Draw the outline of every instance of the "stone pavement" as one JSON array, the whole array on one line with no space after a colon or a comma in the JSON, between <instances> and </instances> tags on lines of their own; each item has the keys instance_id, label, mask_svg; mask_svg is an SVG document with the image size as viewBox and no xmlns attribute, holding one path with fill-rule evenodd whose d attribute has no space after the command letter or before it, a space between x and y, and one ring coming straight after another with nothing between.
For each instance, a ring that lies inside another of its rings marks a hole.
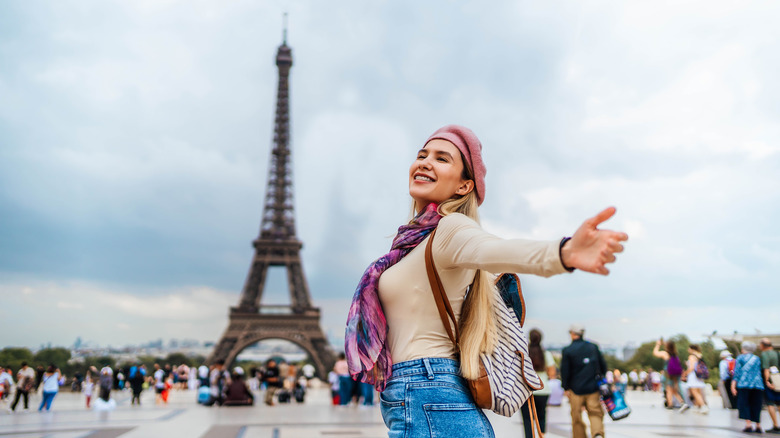
<instances>
[{"instance_id":1,"label":"stone pavement","mask_svg":"<svg viewBox=\"0 0 780 438\"><path fill-rule=\"evenodd\" d=\"M56 396L50 412L36 412L40 397L35 395L29 412L20 411L21 405L14 414L7 411L7 404L0 405L0 437L49 438L153 438L157 437L244 438L378 438L387 436L378 408L346 407L329 406L329 391L325 389L310 390L305 404L286 404L270 407L262 404L251 407L206 407L195 404L195 393L188 391L173 391L168 405L155 406L153 391L144 391L142 406L130 406L130 393L115 391L111 394L117 402L116 410L108 412L97 412L85 409L83 395L64 391ZM708 437L728 437L751 436L740 432L744 422L737 420L736 412L721 409L720 399L714 396L709 399L712 410L708 416L689 411L683 414L663 408L660 394L628 391L627 398L633 412L628 418L615 422L605 419L606 435L611 438ZM548 408L548 430L544 436L554 438L571 436L568 404ZM523 431L520 417L506 418L489 413L489 417L494 426L497 438L522 437ZM764 429L772 427L765 411L762 416Z\"/></svg>"}]
</instances>

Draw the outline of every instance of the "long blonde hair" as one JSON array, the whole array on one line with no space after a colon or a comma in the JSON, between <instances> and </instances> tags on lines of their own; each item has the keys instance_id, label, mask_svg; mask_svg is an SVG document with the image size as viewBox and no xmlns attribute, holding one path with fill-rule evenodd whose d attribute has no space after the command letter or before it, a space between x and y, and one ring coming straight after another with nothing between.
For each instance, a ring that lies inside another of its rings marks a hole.
<instances>
[{"instance_id":1,"label":"long blonde hair","mask_svg":"<svg viewBox=\"0 0 780 438\"><path fill-rule=\"evenodd\" d=\"M467 379L476 379L479 375L480 353L489 353L493 351L496 335L495 321L493 317L494 286L494 277L491 273L481 270L476 270L475 276L466 296L461 311L459 324L460 332L460 364L462 376ZM473 190L467 195L442 202L439 206L439 213L444 216L454 213L461 213L479 223L477 196Z\"/></svg>"}]
</instances>

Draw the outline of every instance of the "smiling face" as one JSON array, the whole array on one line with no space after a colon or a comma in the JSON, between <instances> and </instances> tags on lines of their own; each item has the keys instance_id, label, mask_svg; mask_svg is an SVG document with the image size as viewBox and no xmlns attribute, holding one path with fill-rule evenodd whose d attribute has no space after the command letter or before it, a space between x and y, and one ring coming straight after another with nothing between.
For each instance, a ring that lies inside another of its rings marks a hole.
<instances>
[{"instance_id":1,"label":"smiling face","mask_svg":"<svg viewBox=\"0 0 780 438\"><path fill-rule=\"evenodd\" d=\"M409 193L415 201L416 210L420 211L432 202L439 204L455 196L462 196L468 194L474 187L474 182L464 176L464 163L460 152L457 147L448 141L440 139L434 139L427 143L418 153L417 158L411 165L409 175Z\"/></svg>"}]
</instances>

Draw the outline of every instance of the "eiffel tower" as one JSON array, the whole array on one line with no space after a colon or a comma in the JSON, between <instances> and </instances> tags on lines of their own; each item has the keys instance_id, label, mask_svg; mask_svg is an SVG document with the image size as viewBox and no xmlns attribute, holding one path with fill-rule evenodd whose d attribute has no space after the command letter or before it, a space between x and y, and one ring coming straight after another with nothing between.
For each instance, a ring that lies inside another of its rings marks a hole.
<instances>
[{"instance_id":1,"label":"eiffel tower","mask_svg":"<svg viewBox=\"0 0 780 438\"><path fill-rule=\"evenodd\" d=\"M308 285L303 272L300 254L302 242L296 237L293 202L289 121L289 96L288 79L292 61L292 49L287 45L285 28L283 42L277 51L276 62L279 72L273 146L262 221L259 236L253 242L255 252L238 306L230 308L229 324L208 360L211 364L221 359L229 366L243 349L265 339L280 339L289 341L301 347L307 352L321 379L325 379L335 362L335 356L320 326L320 310L312 305ZM268 268L274 266L286 267L290 305L265 305L261 303Z\"/></svg>"}]
</instances>

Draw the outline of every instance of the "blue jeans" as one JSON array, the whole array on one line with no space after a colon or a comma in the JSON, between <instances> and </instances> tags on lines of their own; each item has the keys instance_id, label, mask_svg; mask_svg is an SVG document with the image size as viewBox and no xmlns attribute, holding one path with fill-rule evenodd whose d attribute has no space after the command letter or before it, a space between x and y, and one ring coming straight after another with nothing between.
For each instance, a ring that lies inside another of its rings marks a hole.
<instances>
[{"instance_id":1,"label":"blue jeans","mask_svg":"<svg viewBox=\"0 0 780 438\"><path fill-rule=\"evenodd\" d=\"M353 381L351 376L347 375L339 375L339 383L340 405L348 405L352 400L353 396L354 386L358 382Z\"/></svg>"},{"instance_id":2,"label":"blue jeans","mask_svg":"<svg viewBox=\"0 0 780 438\"><path fill-rule=\"evenodd\" d=\"M373 384L363 383L359 383L361 391L361 395L363 396L363 404L369 406L374 406L374 392L375 390Z\"/></svg>"},{"instance_id":3,"label":"blue jeans","mask_svg":"<svg viewBox=\"0 0 780 438\"><path fill-rule=\"evenodd\" d=\"M38 410L40 411L44 409L45 408L46 410L50 410L51 405L54 398L57 394L57 392L45 392L44 390L43 394L43 398Z\"/></svg>"},{"instance_id":4,"label":"blue jeans","mask_svg":"<svg viewBox=\"0 0 780 438\"><path fill-rule=\"evenodd\" d=\"M458 361L442 358L426 358L393 364L393 375L380 395L381 412L385 423L389 429L388 438L494 438L492 427L481 409L475 405L465 381L459 374Z\"/></svg>"}]
</instances>

